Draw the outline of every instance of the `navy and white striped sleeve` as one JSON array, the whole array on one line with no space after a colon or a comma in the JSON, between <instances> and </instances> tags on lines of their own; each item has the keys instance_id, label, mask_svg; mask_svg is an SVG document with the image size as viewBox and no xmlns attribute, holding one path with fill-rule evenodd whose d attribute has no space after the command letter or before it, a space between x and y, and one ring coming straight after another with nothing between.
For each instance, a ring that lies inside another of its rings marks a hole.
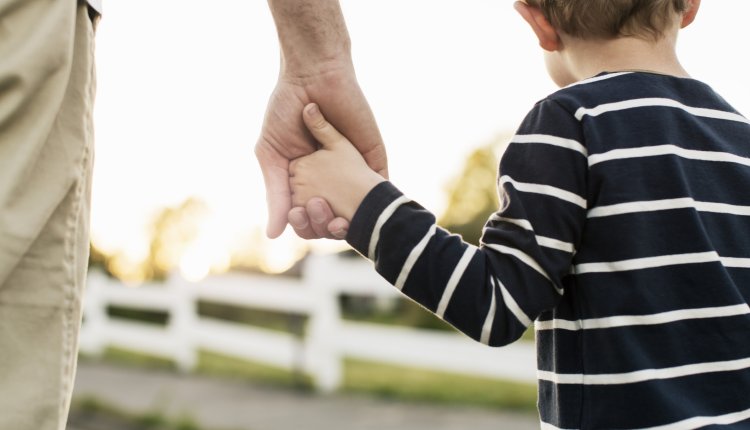
<instances>
[{"instance_id":1,"label":"navy and white striped sleeve","mask_svg":"<svg viewBox=\"0 0 750 430\"><path fill-rule=\"evenodd\" d=\"M586 206L586 152L582 142L579 122L556 102L546 100L537 104L524 121L502 159L498 183L506 197L507 207L491 217L484 229L481 246L477 248L437 226L435 216L405 196L390 182L382 182L366 196L352 220L347 240L359 252L374 261L376 270L406 295L472 338L486 344L500 346L517 340L540 313L555 306L564 292L563 279L568 273L583 228Z\"/></svg>"}]
</instances>

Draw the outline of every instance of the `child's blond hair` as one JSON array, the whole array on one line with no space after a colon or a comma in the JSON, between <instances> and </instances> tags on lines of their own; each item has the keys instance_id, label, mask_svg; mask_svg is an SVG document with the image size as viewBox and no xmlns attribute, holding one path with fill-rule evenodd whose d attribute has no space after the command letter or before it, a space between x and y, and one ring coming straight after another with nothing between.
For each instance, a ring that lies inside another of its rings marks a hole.
<instances>
[{"instance_id":1,"label":"child's blond hair","mask_svg":"<svg viewBox=\"0 0 750 430\"><path fill-rule=\"evenodd\" d=\"M685 12L688 7L688 0L525 0L529 5L539 7L555 28L564 33L576 37L587 39L610 39L620 37L634 37L654 40L660 38L669 25L674 14Z\"/></svg>"}]
</instances>

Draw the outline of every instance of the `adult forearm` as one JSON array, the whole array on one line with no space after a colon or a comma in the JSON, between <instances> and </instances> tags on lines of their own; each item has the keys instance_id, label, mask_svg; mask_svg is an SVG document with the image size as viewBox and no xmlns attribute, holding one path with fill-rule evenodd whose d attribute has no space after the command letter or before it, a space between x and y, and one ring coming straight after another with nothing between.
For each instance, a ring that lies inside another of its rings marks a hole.
<instances>
[{"instance_id":1,"label":"adult forearm","mask_svg":"<svg viewBox=\"0 0 750 430\"><path fill-rule=\"evenodd\" d=\"M327 72L329 68L348 67L351 63L350 39L338 0L267 0L275 22L280 42L282 61L282 74L289 74L302 77Z\"/></svg>"}]
</instances>

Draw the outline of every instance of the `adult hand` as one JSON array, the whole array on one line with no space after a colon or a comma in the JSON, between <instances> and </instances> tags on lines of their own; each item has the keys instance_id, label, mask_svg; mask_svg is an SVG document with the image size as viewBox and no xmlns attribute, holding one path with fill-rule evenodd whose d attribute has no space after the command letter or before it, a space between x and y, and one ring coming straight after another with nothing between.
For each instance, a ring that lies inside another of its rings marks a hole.
<instances>
[{"instance_id":1,"label":"adult hand","mask_svg":"<svg viewBox=\"0 0 750 430\"><path fill-rule=\"evenodd\" d=\"M289 161L312 152L319 146L302 122L302 108L309 103L315 102L328 119L351 141L372 169L387 178L387 159L384 145L370 108L358 84L351 64L344 61L340 63L318 64L318 70L309 74L282 73L268 104L261 134L254 150L261 168L266 186L269 217L267 235L272 238L279 237L289 220L299 236L306 239L323 237L342 239L348 228L348 222L341 218L335 218L328 204L323 199L313 199L303 208L292 209L289 181Z\"/></svg>"},{"instance_id":2,"label":"adult hand","mask_svg":"<svg viewBox=\"0 0 750 430\"><path fill-rule=\"evenodd\" d=\"M281 73L276 87L269 102L260 138L255 148L266 186L269 216L267 235L272 238L280 236L289 220L300 237L307 238L330 237L342 238L341 234L349 227L344 219L335 219L329 205L324 201L314 199L303 208L292 210L288 168L291 160L314 151L318 146L304 125L302 119L302 108L310 102L316 102L328 120L352 141L372 169L387 177L387 163L385 149L372 113L356 80L351 58L351 43L338 0L267 0L276 25L281 51Z\"/></svg>"}]
</instances>

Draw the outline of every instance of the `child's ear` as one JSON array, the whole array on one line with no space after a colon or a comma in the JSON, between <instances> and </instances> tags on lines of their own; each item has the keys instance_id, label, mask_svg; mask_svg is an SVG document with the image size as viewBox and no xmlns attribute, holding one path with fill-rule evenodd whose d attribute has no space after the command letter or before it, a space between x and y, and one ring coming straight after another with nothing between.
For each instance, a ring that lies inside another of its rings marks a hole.
<instances>
[{"instance_id":1,"label":"child's ear","mask_svg":"<svg viewBox=\"0 0 750 430\"><path fill-rule=\"evenodd\" d=\"M557 31L547 19L539 8L531 6L523 1L517 1L513 4L515 9L530 26L539 40L540 47L547 51L558 51L561 47L561 43Z\"/></svg>"},{"instance_id":2,"label":"child's ear","mask_svg":"<svg viewBox=\"0 0 750 430\"><path fill-rule=\"evenodd\" d=\"M701 0L688 0L688 9L683 13L683 17L681 23L681 28L685 28L693 22L698 12L700 6Z\"/></svg>"}]
</instances>

